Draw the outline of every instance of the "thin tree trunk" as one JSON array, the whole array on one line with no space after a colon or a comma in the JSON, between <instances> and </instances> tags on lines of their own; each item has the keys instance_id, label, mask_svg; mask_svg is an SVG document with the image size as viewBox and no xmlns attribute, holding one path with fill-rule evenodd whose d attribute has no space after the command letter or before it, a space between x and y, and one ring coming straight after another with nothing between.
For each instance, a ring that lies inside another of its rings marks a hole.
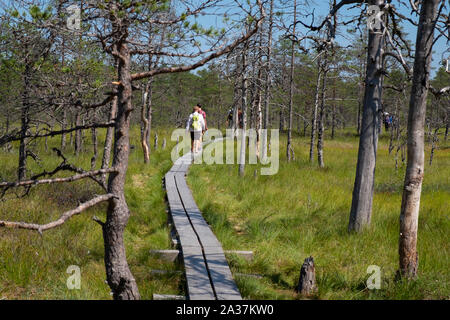
<instances>
[{"instance_id":1,"label":"thin tree trunk","mask_svg":"<svg viewBox=\"0 0 450 320\"><path fill-rule=\"evenodd\" d=\"M279 116L279 128L280 132L283 132L284 130L284 115L282 107L280 107Z\"/></svg>"},{"instance_id":2,"label":"thin tree trunk","mask_svg":"<svg viewBox=\"0 0 450 320\"><path fill-rule=\"evenodd\" d=\"M295 59L295 43L293 40L291 43L291 51L290 72L290 76L289 80L290 84L289 91L289 114L288 127L287 144L286 153L287 161L290 162L293 156L292 137L293 113L293 109L294 87L294 75L295 65L294 67ZM294 0L294 22L296 21L297 2L298 1ZM294 23L293 26L293 38L295 36L296 27L295 29L296 24Z\"/></svg>"},{"instance_id":3,"label":"thin tree trunk","mask_svg":"<svg viewBox=\"0 0 450 320\"><path fill-rule=\"evenodd\" d=\"M306 131L309 124L309 122L307 120L306 116L308 113L308 103L309 102L305 101L304 108L304 113L305 117L303 117L303 137L306 137Z\"/></svg>"},{"instance_id":4,"label":"thin tree trunk","mask_svg":"<svg viewBox=\"0 0 450 320\"><path fill-rule=\"evenodd\" d=\"M260 47L258 55L258 65L257 63L258 70L256 82L256 95L255 97L256 101L255 105L256 109L255 125L256 135L256 156L260 159L261 153L260 154L261 146L261 132L263 124L262 125L263 120L262 113L262 87L263 83L262 76L263 69L262 62L263 50L262 52L263 42L263 28L258 32L260 33L259 42L259 47Z\"/></svg>"},{"instance_id":5,"label":"thin tree trunk","mask_svg":"<svg viewBox=\"0 0 450 320\"><path fill-rule=\"evenodd\" d=\"M124 188L130 150L129 135L129 131L132 107L132 87L130 69L130 64L131 60L129 51L125 43L117 44L121 57L118 62L118 70L120 86L118 86L118 110L115 128L114 156L112 166L119 171L110 174L108 181L108 192L115 196L109 203L107 214L107 219L103 226L103 232L105 252L105 264L108 284L112 290L114 299L119 300L139 299L140 297L136 282L129 268L126 257L123 234L129 218L130 214L126 201L124 192Z\"/></svg>"},{"instance_id":6,"label":"thin tree trunk","mask_svg":"<svg viewBox=\"0 0 450 320\"><path fill-rule=\"evenodd\" d=\"M239 107L239 101L238 103L239 97L239 90L240 92L239 86L241 82L239 77L238 76L234 84L233 97L233 113L232 122L231 126L233 130L237 130L239 127L238 111ZM237 66L237 70L239 67L239 59L237 56L236 60Z\"/></svg>"},{"instance_id":7,"label":"thin tree trunk","mask_svg":"<svg viewBox=\"0 0 450 320\"><path fill-rule=\"evenodd\" d=\"M417 274L418 267L417 236L421 192L424 173L424 123L425 119L429 78L435 22L439 0L424 0L422 4L417 34L413 76L408 118L407 163L403 192L400 219L399 260L399 272L400 276L408 278L414 278Z\"/></svg>"},{"instance_id":8,"label":"thin tree trunk","mask_svg":"<svg viewBox=\"0 0 450 320\"><path fill-rule=\"evenodd\" d=\"M6 129L5 134L9 133L10 123L10 113L7 113L6 118Z\"/></svg>"},{"instance_id":9,"label":"thin tree trunk","mask_svg":"<svg viewBox=\"0 0 450 320\"><path fill-rule=\"evenodd\" d=\"M362 123L355 180L352 199L352 203L348 228L349 231L360 231L364 227L370 224L372 211L373 194L376 162L376 158L379 130L379 112L381 108L382 91L383 75L382 77L384 38L383 31L384 27L381 27L382 30L369 30L367 70L366 74L364 104ZM385 0L371 0L368 4L382 6L385 4Z\"/></svg>"},{"instance_id":10,"label":"thin tree trunk","mask_svg":"<svg viewBox=\"0 0 450 320\"><path fill-rule=\"evenodd\" d=\"M318 132L317 137L317 143L318 161L319 167L324 168L323 149L324 123L325 117L325 113L326 91L326 85L328 69L328 57L326 52L325 57L323 63L323 75L321 93L320 106L317 129Z\"/></svg>"},{"instance_id":11,"label":"thin tree trunk","mask_svg":"<svg viewBox=\"0 0 450 320\"><path fill-rule=\"evenodd\" d=\"M265 130L262 139L262 159L266 159L267 155L268 148L267 144L268 138L267 132L269 125L269 120L270 116L269 111L270 96L271 84L271 74L270 76L271 69L272 41L273 19L273 12L274 0L271 0L270 4L269 23L268 33L267 56L267 63L265 84L264 99L264 122L263 127Z\"/></svg>"},{"instance_id":12,"label":"thin tree trunk","mask_svg":"<svg viewBox=\"0 0 450 320\"><path fill-rule=\"evenodd\" d=\"M75 133L75 154L78 156L81 150L82 146L82 130L76 130ZM77 110L76 114L75 125L76 126L80 126L81 124L81 110Z\"/></svg>"},{"instance_id":13,"label":"thin tree trunk","mask_svg":"<svg viewBox=\"0 0 450 320\"><path fill-rule=\"evenodd\" d=\"M64 68L65 66L65 41L64 37L62 37L61 56L61 67ZM61 123L62 130L65 130L67 125L67 112L66 105L63 105L63 114L62 125ZM66 134L62 132L61 139L61 149L63 152L66 146ZM62 15L61 14L61 1L58 7L58 16Z\"/></svg>"},{"instance_id":14,"label":"thin tree trunk","mask_svg":"<svg viewBox=\"0 0 450 320\"><path fill-rule=\"evenodd\" d=\"M74 142L74 136L72 130L69 135L69 142L71 147L73 146ZM71 123L72 127L76 125L74 124L72 120Z\"/></svg>"},{"instance_id":15,"label":"thin tree trunk","mask_svg":"<svg viewBox=\"0 0 450 320\"><path fill-rule=\"evenodd\" d=\"M150 149L149 144L150 128L152 101L152 84L153 80L151 77L148 81L143 94L143 99L141 111L142 130L141 131L141 143L143 151L144 157L144 163L149 163L150 157Z\"/></svg>"},{"instance_id":16,"label":"thin tree trunk","mask_svg":"<svg viewBox=\"0 0 450 320\"><path fill-rule=\"evenodd\" d=\"M157 150L158 148L158 136L157 132L155 132L154 143L154 149Z\"/></svg>"},{"instance_id":17,"label":"thin tree trunk","mask_svg":"<svg viewBox=\"0 0 450 320\"><path fill-rule=\"evenodd\" d=\"M336 79L337 78L333 77L333 95L332 93L333 98L332 113L332 119L331 128L332 126L331 133L331 139L335 139L336 123L336 83Z\"/></svg>"},{"instance_id":18,"label":"thin tree trunk","mask_svg":"<svg viewBox=\"0 0 450 320\"><path fill-rule=\"evenodd\" d=\"M317 114L319 103L319 95L320 85L321 81L322 71L320 67L320 63L319 61L318 73L316 85L315 100L314 106L311 123L311 130L310 147L309 158L311 163L313 162L314 156L314 149L316 134Z\"/></svg>"},{"instance_id":19,"label":"thin tree trunk","mask_svg":"<svg viewBox=\"0 0 450 320\"><path fill-rule=\"evenodd\" d=\"M18 181L26 179L27 165L27 141L26 136L29 129L29 112L30 108L29 93L30 87L31 67L27 61L25 62L24 81L24 86L22 96L21 124L21 136L19 148L19 153L18 176Z\"/></svg>"},{"instance_id":20,"label":"thin tree trunk","mask_svg":"<svg viewBox=\"0 0 450 320\"><path fill-rule=\"evenodd\" d=\"M432 145L430 155L429 164L431 167L433 160L434 154L436 147L436 145L438 141L438 134L439 128L436 128L434 131L432 138Z\"/></svg>"},{"instance_id":21,"label":"thin tree trunk","mask_svg":"<svg viewBox=\"0 0 450 320\"><path fill-rule=\"evenodd\" d=\"M91 170L95 170L96 165L98 156L98 143L97 132L96 128L92 128L91 131L92 140L93 146L93 156L91 159Z\"/></svg>"},{"instance_id":22,"label":"thin tree trunk","mask_svg":"<svg viewBox=\"0 0 450 320\"><path fill-rule=\"evenodd\" d=\"M446 127L445 131L444 140L447 141L449 128L449 122L447 119Z\"/></svg>"},{"instance_id":23,"label":"thin tree trunk","mask_svg":"<svg viewBox=\"0 0 450 320\"><path fill-rule=\"evenodd\" d=\"M62 126L61 124L62 130L64 130L66 129L67 121L67 111L65 107L64 108L63 113ZM64 150L66 146L66 135L64 132L61 136L61 150Z\"/></svg>"},{"instance_id":24,"label":"thin tree trunk","mask_svg":"<svg viewBox=\"0 0 450 320\"><path fill-rule=\"evenodd\" d=\"M245 173L246 148L246 138L247 116L247 90L248 86L247 67L247 57L248 41L244 45L242 57L242 120L241 141L241 145L239 163L239 175L242 177Z\"/></svg>"}]
</instances>

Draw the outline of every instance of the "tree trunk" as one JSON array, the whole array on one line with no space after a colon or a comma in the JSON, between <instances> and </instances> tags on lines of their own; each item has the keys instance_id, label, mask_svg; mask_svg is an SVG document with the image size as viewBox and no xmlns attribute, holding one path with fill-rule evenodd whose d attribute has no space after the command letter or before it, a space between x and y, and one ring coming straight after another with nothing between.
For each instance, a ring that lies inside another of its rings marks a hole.
<instances>
[{"instance_id":1,"label":"tree trunk","mask_svg":"<svg viewBox=\"0 0 450 320\"><path fill-rule=\"evenodd\" d=\"M121 57L118 62L118 72L120 85L118 87L118 110L115 127L114 156L112 166L117 169L117 172L111 173L108 180L108 192L115 196L109 203L107 211L107 219L103 227L103 232L105 251L105 264L107 277L107 281L112 291L114 299L119 300L140 299L140 297L136 282L129 268L126 258L123 235L130 213L126 201L124 191L125 180L127 171L130 148L129 139L129 130L132 107L132 86L130 70L130 64L131 60L129 51L125 43L120 42L117 44Z\"/></svg>"},{"instance_id":2,"label":"tree trunk","mask_svg":"<svg viewBox=\"0 0 450 320\"><path fill-rule=\"evenodd\" d=\"M62 128L62 130L64 130L66 129L67 119L67 111L65 107L62 108L64 108L63 113L63 117L61 126ZM61 150L63 151L65 149L66 145L66 135L64 132L61 136Z\"/></svg>"},{"instance_id":3,"label":"tree trunk","mask_svg":"<svg viewBox=\"0 0 450 320\"><path fill-rule=\"evenodd\" d=\"M24 82L24 86L22 96L21 124L21 136L19 148L18 180L20 181L26 179L27 163L27 141L26 136L29 129L29 112L30 108L29 93L30 87L31 67L30 65L26 60L25 65L25 69L23 77Z\"/></svg>"},{"instance_id":4,"label":"tree trunk","mask_svg":"<svg viewBox=\"0 0 450 320\"><path fill-rule=\"evenodd\" d=\"M260 151L261 149L261 132L263 126L262 107L262 87L263 83L262 76L263 68L262 64L263 50L262 51L263 45L263 28L259 32L260 37L259 38L259 48L257 68L258 68L256 83L256 92L255 96L256 102L255 101L256 113L255 121L256 139L256 155L259 159L261 155Z\"/></svg>"},{"instance_id":5,"label":"tree trunk","mask_svg":"<svg viewBox=\"0 0 450 320\"><path fill-rule=\"evenodd\" d=\"M384 37L383 32L384 26L379 30L375 30L369 29L367 70L366 75L363 114L356 172L348 230L351 231L360 231L364 227L370 224L372 209L374 181L376 162L376 158L379 130L379 112L381 109L383 74L383 57ZM385 0L371 0L368 4L381 6L385 4Z\"/></svg>"},{"instance_id":6,"label":"tree trunk","mask_svg":"<svg viewBox=\"0 0 450 320\"><path fill-rule=\"evenodd\" d=\"M267 63L265 84L264 99L264 120L263 127L265 131L262 137L262 159L265 159L267 156L268 147L267 145L268 141L268 137L267 132L269 125L269 120L270 116L269 111L270 96L271 84L271 74L270 76L271 68L271 64L272 42L273 18L273 5L274 0L271 0L270 4L269 23L268 33L267 56Z\"/></svg>"},{"instance_id":7,"label":"tree trunk","mask_svg":"<svg viewBox=\"0 0 450 320\"><path fill-rule=\"evenodd\" d=\"M248 80L247 73L247 57L248 41L244 45L242 57L242 121L241 140L240 152L239 163L239 175L242 177L245 173L246 148L246 138L247 116L247 96Z\"/></svg>"},{"instance_id":8,"label":"tree trunk","mask_svg":"<svg viewBox=\"0 0 450 320\"><path fill-rule=\"evenodd\" d=\"M152 100L152 86L153 78L150 78L148 81L143 94L143 100L141 112L142 129L141 130L141 145L143 150L144 158L144 163L149 163L150 157L149 139L150 133L151 124Z\"/></svg>"},{"instance_id":9,"label":"tree trunk","mask_svg":"<svg viewBox=\"0 0 450 320\"><path fill-rule=\"evenodd\" d=\"M316 133L317 115L318 108L319 104L319 95L322 72L322 71L320 67L320 63L319 61L318 73L316 85L315 100L314 107L312 115L311 124L311 132L310 145L310 149L309 158L311 163L313 162L314 156L314 149Z\"/></svg>"},{"instance_id":10,"label":"tree trunk","mask_svg":"<svg viewBox=\"0 0 450 320\"><path fill-rule=\"evenodd\" d=\"M447 141L448 134L449 128L449 121L447 120L445 132L444 139L444 141Z\"/></svg>"},{"instance_id":11,"label":"tree trunk","mask_svg":"<svg viewBox=\"0 0 450 320\"><path fill-rule=\"evenodd\" d=\"M73 140L74 140L73 137L73 132L71 131L69 135L69 142L71 147L72 147L74 143ZM74 124L72 120L71 123L72 127L76 125Z\"/></svg>"},{"instance_id":12,"label":"tree trunk","mask_svg":"<svg viewBox=\"0 0 450 320\"><path fill-rule=\"evenodd\" d=\"M331 139L335 139L336 123L336 83L336 79L337 78L333 77L333 91L332 89L333 95L333 101L332 110L331 108L332 113L331 128L332 126L331 133Z\"/></svg>"},{"instance_id":13,"label":"tree trunk","mask_svg":"<svg viewBox=\"0 0 450 320\"><path fill-rule=\"evenodd\" d=\"M158 136L157 132L155 132L154 143L154 149L157 150L158 146Z\"/></svg>"},{"instance_id":14,"label":"tree trunk","mask_svg":"<svg viewBox=\"0 0 450 320\"><path fill-rule=\"evenodd\" d=\"M434 131L432 138L432 145L430 154L429 165L430 166L432 165L435 149L436 149L436 145L438 141L438 134L439 128L436 128Z\"/></svg>"},{"instance_id":15,"label":"tree trunk","mask_svg":"<svg viewBox=\"0 0 450 320\"><path fill-rule=\"evenodd\" d=\"M422 183L424 172L424 124L426 112L427 96L431 59L432 57L432 47L434 36L434 27L439 0L424 0L422 4L417 34L413 77L409 109L408 120L407 159L407 165L404 183L400 220L399 257L400 267L399 272L402 277L413 278L417 275L418 264L417 239L418 221Z\"/></svg>"},{"instance_id":16,"label":"tree trunk","mask_svg":"<svg viewBox=\"0 0 450 320\"><path fill-rule=\"evenodd\" d=\"M280 132L283 132L284 130L284 115L282 107L280 107L279 116L279 128Z\"/></svg>"},{"instance_id":17,"label":"tree trunk","mask_svg":"<svg viewBox=\"0 0 450 320\"><path fill-rule=\"evenodd\" d=\"M286 153L287 161L290 162L293 155L292 138L293 113L293 109L294 87L294 75L295 65L294 67L295 59L295 42L292 40L291 45L290 77L289 80L290 84L289 91L289 113L287 142L287 146ZM294 0L294 22L296 21L297 2L298 1ZM295 36L296 27L295 29L296 24L294 23L293 26L293 38Z\"/></svg>"},{"instance_id":18,"label":"tree trunk","mask_svg":"<svg viewBox=\"0 0 450 320\"><path fill-rule=\"evenodd\" d=\"M308 296L317 292L317 289L315 273L315 266L313 256L305 259L301 269L299 281L297 289L297 292L305 296Z\"/></svg>"},{"instance_id":19,"label":"tree trunk","mask_svg":"<svg viewBox=\"0 0 450 320\"><path fill-rule=\"evenodd\" d=\"M91 170L95 170L96 165L98 156L98 145L97 132L96 128L92 128L91 131L92 140L93 146L93 156L91 159Z\"/></svg>"},{"instance_id":20,"label":"tree trunk","mask_svg":"<svg viewBox=\"0 0 450 320\"><path fill-rule=\"evenodd\" d=\"M82 146L82 130L76 130L75 133L75 154L78 156L81 150ZM77 110L76 115L75 124L76 126L80 126L81 124L81 110Z\"/></svg>"},{"instance_id":21,"label":"tree trunk","mask_svg":"<svg viewBox=\"0 0 450 320\"><path fill-rule=\"evenodd\" d=\"M325 116L326 88L327 75L328 71L328 58L326 52L323 64L323 75L321 93L320 106L317 129L318 132L317 143L318 161L319 167L324 168L323 149L324 123Z\"/></svg>"}]
</instances>

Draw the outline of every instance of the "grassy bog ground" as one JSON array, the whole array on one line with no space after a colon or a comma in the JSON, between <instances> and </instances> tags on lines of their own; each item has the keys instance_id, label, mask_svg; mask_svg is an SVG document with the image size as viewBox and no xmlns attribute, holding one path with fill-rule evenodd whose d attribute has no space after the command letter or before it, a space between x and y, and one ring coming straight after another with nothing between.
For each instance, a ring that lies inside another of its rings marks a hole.
<instances>
[{"instance_id":1,"label":"grassy bog ground","mask_svg":"<svg viewBox=\"0 0 450 320\"><path fill-rule=\"evenodd\" d=\"M0 299L111 299L110 290L106 282L102 233L99 225L91 219L95 215L105 221L106 204L102 204L74 217L64 225L44 233L42 237L36 232L0 228ZM128 262L137 282L143 299L151 299L153 293L176 294L183 294L183 277L178 271L182 268L172 263L166 263L149 255L149 249L167 249L171 247L162 179L171 166L170 151L174 144L170 140L170 132L158 130L160 145L157 151L152 150L150 165L144 165L139 140L139 128L134 128L131 135L134 148L131 152L126 187L126 196L131 215L124 235ZM103 191L94 183L87 180L77 183L40 186L32 190L28 197L6 201L0 203L0 219L44 223L56 218L63 212L77 206L78 201L86 201L95 194ZM8 181L15 180L17 157L14 149L13 153L0 152L1 178ZM29 160L30 169L35 173L55 167L60 161L50 151L46 154L43 144L35 147L40 150L41 164ZM92 149L90 138L88 135L85 140L86 152L76 160L71 147L65 153L71 163L84 168L89 168ZM81 290L68 290L66 282L70 274L65 272L70 265L80 266L81 272ZM53 145L59 148L59 138L49 140L49 151ZM162 138L167 138L167 149L161 150ZM169 272L155 275L150 270L164 270ZM99 141L104 141L104 131L99 134ZM102 152L100 152L98 166L100 165Z\"/></svg>"},{"instance_id":2,"label":"grassy bog ground","mask_svg":"<svg viewBox=\"0 0 450 320\"><path fill-rule=\"evenodd\" d=\"M405 167L399 158L399 168L395 169L395 150L389 155L387 137L381 137L378 151L372 221L370 228L359 234L349 234L347 230L357 157L358 138L350 134L343 134L332 141L326 139L324 150L325 168L320 169L316 163L309 164L309 138L296 137L294 141L296 160L288 164L285 160L285 136L280 141L280 168L278 174L271 176L254 176L257 165L247 165L245 178L239 178L237 165L194 165L190 170L188 181L193 191L196 202L226 250L253 250L256 256L251 263L232 255L228 256L237 283L243 297L251 299L296 299L295 289L303 260L311 255L315 258L319 291L316 298L327 299L450 299L450 268L448 235L450 230L449 212L450 186L450 153L449 144L441 143L440 149L436 150L432 166L428 166L429 148L426 153L426 165L421 202L418 242L419 260L419 275L417 280L409 283L393 281L398 267L398 239L401 198ZM381 267L382 284L380 290L368 290L366 286L367 269L371 264Z\"/></svg>"},{"instance_id":3,"label":"grassy bog ground","mask_svg":"<svg viewBox=\"0 0 450 320\"><path fill-rule=\"evenodd\" d=\"M351 134L341 133L334 141L326 140L324 151L326 168L322 169L308 161L308 138L294 137L296 160L288 164L284 156L285 136L281 136L279 173L273 176L253 176L257 165L247 165L245 177L239 179L237 165L193 165L187 177L196 201L225 250L254 250L255 258L251 263L233 255L227 256L243 298L254 299L298 299L294 292L303 260L311 254L315 259L320 299L448 299L450 295L449 282L449 243L450 145L440 142L440 149L436 151L432 167L426 166L419 223L419 280L409 283L393 282L398 263L397 251L401 192L404 175L404 165L395 170L394 155L388 155L386 138L381 138L378 153L372 227L360 234L347 234L347 228L357 154L358 138ZM44 233L42 237L36 232L0 229L0 299L111 299L110 290L104 279L103 242L100 228L92 219L93 215L105 220L105 205L101 205L73 218L63 226ZM139 128L133 128L131 142L135 147L131 152L126 188L126 195L131 215L125 234L128 262L137 282L143 299L152 299L152 293L185 295L182 267L150 256L149 250L171 248L162 178L172 165L170 152L174 145L170 140L169 130L157 130L160 143L167 138L166 150L152 150L150 165L144 165L139 142ZM0 202L0 219L42 223L50 221L101 191L93 182L84 181L72 184L62 184L36 187L27 197ZM1 178L6 181L14 180L17 164L17 149L10 153L0 152ZM41 163L29 162L29 167L35 173L55 167L60 161L49 151L45 153L43 143L34 147L40 151ZM382 290L370 291L365 287L368 265L379 265L382 272ZM91 147L89 135L84 142L87 152L76 159L71 148L64 154L79 167L90 168ZM72 264L81 268L81 290L68 290L66 283L69 276L66 271ZM49 148L59 145L59 139L49 139ZM100 132L99 141L103 141L104 132Z\"/></svg>"}]
</instances>

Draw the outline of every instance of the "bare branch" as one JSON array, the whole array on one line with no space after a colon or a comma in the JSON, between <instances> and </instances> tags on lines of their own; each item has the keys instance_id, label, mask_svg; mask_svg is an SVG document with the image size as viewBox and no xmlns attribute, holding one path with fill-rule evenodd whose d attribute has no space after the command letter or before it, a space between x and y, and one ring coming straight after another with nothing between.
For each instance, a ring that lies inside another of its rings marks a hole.
<instances>
[{"instance_id":1,"label":"bare branch","mask_svg":"<svg viewBox=\"0 0 450 320\"><path fill-rule=\"evenodd\" d=\"M230 52L240 44L244 42L253 36L259 29L265 17L264 10L260 1L257 2L260 8L261 15L257 21L255 27L229 45L220 50L214 52L204 58L193 64L175 67L169 67L159 68L144 72L132 74L132 80L138 80L154 76L160 74L169 73L184 72L193 70L204 65L210 61L214 59Z\"/></svg>"},{"instance_id":2,"label":"bare branch","mask_svg":"<svg viewBox=\"0 0 450 320\"><path fill-rule=\"evenodd\" d=\"M104 194L106 195L101 195L81 204L76 208L66 212L62 214L60 218L56 220L46 224L37 224L22 222L18 222L4 221L0 220L0 227L25 229L38 231L41 235L45 231L59 226L65 223L69 219L74 216L77 215L91 207L92 207L102 202L108 201L115 196L112 194Z\"/></svg>"},{"instance_id":3,"label":"bare branch","mask_svg":"<svg viewBox=\"0 0 450 320\"><path fill-rule=\"evenodd\" d=\"M51 137L72 132L79 130L82 130L96 128L106 128L111 127L115 125L115 121L110 121L110 122L99 124L82 125L74 127L69 129L54 131L50 131L46 128L43 128L44 131L49 131L48 133L40 134L34 134L36 135L29 134L24 136L20 134L21 132L17 130L13 133L7 134L0 137L0 145L10 142L17 141L21 140L25 138L33 138L35 139L45 137Z\"/></svg>"},{"instance_id":4,"label":"bare branch","mask_svg":"<svg viewBox=\"0 0 450 320\"><path fill-rule=\"evenodd\" d=\"M95 176L108 173L117 172L117 169L113 168L109 168L105 169L101 169L92 171L89 171L68 177L62 178L45 179L37 180L28 180L13 182L0 182L0 188L11 188L28 186L33 185L47 184L58 183L71 182L79 180L86 178Z\"/></svg>"}]
</instances>

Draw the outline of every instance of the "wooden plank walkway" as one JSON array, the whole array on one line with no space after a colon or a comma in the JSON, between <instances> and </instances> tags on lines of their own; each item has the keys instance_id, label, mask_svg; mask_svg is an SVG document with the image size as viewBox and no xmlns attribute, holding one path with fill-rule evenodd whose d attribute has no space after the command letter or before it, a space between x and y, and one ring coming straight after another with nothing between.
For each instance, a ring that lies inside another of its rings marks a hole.
<instances>
[{"instance_id":1,"label":"wooden plank walkway","mask_svg":"<svg viewBox=\"0 0 450 320\"><path fill-rule=\"evenodd\" d=\"M193 300L241 300L242 298L233 278L222 247L220 243L203 217L193 198L192 194L186 182L185 178L192 161L190 152L176 161L171 169L165 176L165 184L172 220L180 241L187 283L188 299Z\"/></svg>"}]
</instances>

